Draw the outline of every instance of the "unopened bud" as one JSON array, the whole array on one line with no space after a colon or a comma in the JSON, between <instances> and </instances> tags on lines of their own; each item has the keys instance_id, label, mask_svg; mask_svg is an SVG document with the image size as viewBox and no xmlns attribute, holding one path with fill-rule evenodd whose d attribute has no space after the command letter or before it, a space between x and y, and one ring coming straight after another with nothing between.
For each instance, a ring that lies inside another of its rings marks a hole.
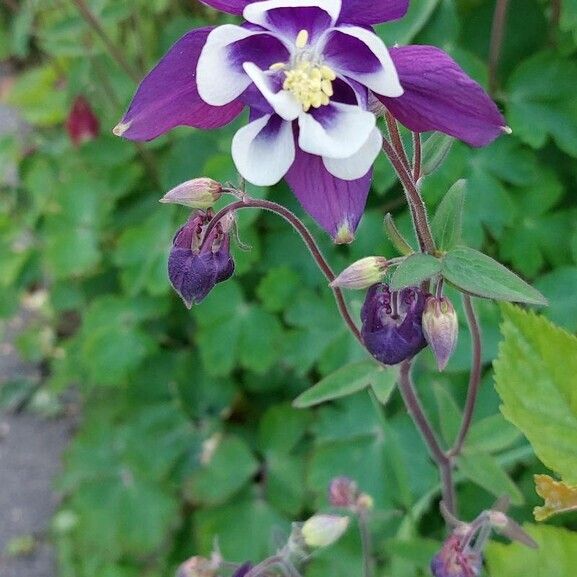
<instances>
[{"instance_id":1,"label":"unopened bud","mask_svg":"<svg viewBox=\"0 0 577 577\"><path fill-rule=\"evenodd\" d=\"M177 572L176 577L215 577L222 563L222 559L218 553L213 553L211 558L209 559L199 556L194 556L189 559L180 565Z\"/></svg>"},{"instance_id":2,"label":"unopened bud","mask_svg":"<svg viewBox=\"0 0 577 577\"><path fill-rule=\"evenodd\" d=\"M356 504L357 508L360 510L371 511L374 507L374 499L369 495L365 493L361 493L358 498Z\"/></svg>"},{"instance_id":3,"label":"unopened bud","mask_svg":"<svg viewBox=\"0 0 577 577\"><path fill-rule=\"evenodd\" d=\"M381 281L387 268L387 259L383 257L372 256L363 258L355 262L340 273L330 284L331 287L337 287L351 289L365 289Z\"/></svg>"},{"instance_id":4,"label":"unopened bud","mask_svg":"<svg viewBox=\"0 0 577 577\"><path fill-rule=\"evenodd\" d=\"M66 128L69 136L74 145L78 146L83 143L97 138L100 132L100 124L99 120L93 111L87 99L83 96L77 96L74 101L70 112L66 121Z\"/></svg>"},{"instance_id":5,"label":"unopened bud","mask_svg":"<svg viewBox=\"0 0 577 577\"><path fill-rule=\"evenodd\" d=\"M426 301L422 319L422 326L425 337L435 356L439 371L444 370L453 352L456 345L458 334L458 318L453 306L447 297L441 297L429 296Z\"/></svg>"},{"instance_id":6,"label":"unopened bud","mask_svg":"<svg viewBox=\"0 0 577 577\"><path fill-rule=\"evenodd\" d=\"M308 547L313 548L327 547L335 542L344 534L348 527L349 523L349 517L333 515L318 514L313 516L304 523L301 529L301 533L305 543Z\"/></svg>"},{"instance_id":7,"label":"unopened bud","mask_svg":"<svg viewBox=\"0 0 577 577\"><path fill-rule=\"evenodd\" d=\"M358 496L358 491L357 484L350 478L344 476L335 478L330 482L329 489L329 502L334 507L345 507L349 508L355 506Z\"/></svg>"},{"instance_id":8,"label":"unopened bud","mask_svg":"<svg viewBox=\"0 0 577 577\"><path fill-rule=\"evenodd\" d=\"M216 201L222 196L222 185L212 179L203 177L194 179L184 182L167 192L160 202L167 203L180 204L191 208L205 210L213 206Z\"/></svg>"}]
</instances>

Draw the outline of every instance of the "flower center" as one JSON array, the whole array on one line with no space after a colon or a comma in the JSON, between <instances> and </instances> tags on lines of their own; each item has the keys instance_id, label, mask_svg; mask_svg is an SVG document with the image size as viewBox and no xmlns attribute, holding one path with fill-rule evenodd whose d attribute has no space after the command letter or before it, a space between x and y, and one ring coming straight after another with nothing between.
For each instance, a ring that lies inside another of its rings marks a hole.
<instances>
[{"instance_id":1,"label":"flower center","mask_svg":"<svg viewBox=\"0 0 577 577\"><path fill-rule=\"evenodd\" d=\"M291 92L302 106L304 112L308 111L311 107L316 108L329 104L330 98L333 94L332 81L336 80L336 74L332 69L313 58L311 51L307 49L309 35L306 30L301 30L295 41L297 52L289 66L282 63L272 65L271 70L283 70L285 77L283 89Z\"/></svg>"}]
</instances>

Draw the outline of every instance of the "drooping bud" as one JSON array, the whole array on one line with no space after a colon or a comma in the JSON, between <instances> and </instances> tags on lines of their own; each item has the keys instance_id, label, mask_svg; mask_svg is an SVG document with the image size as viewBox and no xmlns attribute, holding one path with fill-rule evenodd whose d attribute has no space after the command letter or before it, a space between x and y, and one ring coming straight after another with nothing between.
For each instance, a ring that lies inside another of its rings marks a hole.
<instances>
[{"instance_id":1,"label":"drooping bud","mask_svg":"<svg viewBox=\"0 0 577 577\"><path fill-rule=\"evenodd\" d=\"M433 559L431 563L431 571L435 577L477 577L481 572L484 552L493 528L510 538L533 548L537 547L537 543L515 522L507 516L501 509L509 504L500 500L489 510L483 511L470 523L465 523L458 520L441 505L441 510L446 520L456 527L444 543L440 551Z\"/></svg>"},{"instance_id":2,"label":"drooping bud","mask_svg":"<svg viewBox=\"0 0 577 577\"><path fill-rule=\"evenodd\" d=\"M480 574L482 567L482 553L470 544L469 530L467 525L463 525L456 528L443 545L441 550L433 559L430 566L432 574L436 577L476 577Z\"/></svg>"},{"instance_id":3,"label":"drooping bud","mask_svg":"<svg viewBox=\"0 0 577 577\"><path fill-rule=\"evenodd\" d=\"M375 284L381 281L386 271L388 262L384 257L373 256L360 259L342 271L330 284L331 287L337 287L349 289L366 289Z\"/></svg>"},{"instance_id":4,"label":"drooping bud","mask_svg":"<svg viewBox=\"0 0 577 577\"><path fill-rule=\"evenodd\" d=\"M326 547L334 543L344 534L348 527L349 523L349 517L323 514L317 514L306 521L301 528L301 534L306 545L311 548L317 548Z\"/></svg>"},{"instance_id":5,"label":"drooping bud","mask_svg":"<svg viewBox=\"0 0 577 577\"><path fill-rule=\"evenodd\" d=\"M422 319L422 327L425 338L434 353L439 371L443 371L447 364L456 346L458 334L458 319L454 307L448 298L442 297L429 296L426 301Z\"/></svg>"},{"instance_id":6,"label":"drooping bud","mask_svg":"<svg viewBox=\"0 0 577 577\"><path fill-rule=\"evenodd\" d=\"M70 112L66 121L66 129L71 140L74 145L78 146L83 143L97 138L100 132L100 123L87 100L84 96L77 96L74 101Z\"/></svg>"},{"instance_id":7,"label":"drooping bud","mask_svg":"<svg viewBox=\"0 0 577 577\"><path fill-rule=\"evenodd\" d=\"M205 230L212 217L209 213L199 211L192 215L187 222L175 235L168 262L168 273L171 284L188 308L204 299L216 284L226 280L231 277L234 271L234 262L230 254L230 241L228 231L224 230L221 221L216 225L205 239Z\"/></svg>"},{"instance_id":8,"label":"drooping bud","mask_svg":"<svg viewBox=\"0 0 577 577\"><path fill-rule=\"evenodd\" d=\"M344 476L335 478L330 482L328 491L330 504L334 507L338 507L351 508L355 506L359 495L358 488L356 482L349 478Z\"/></svg>"},{"instance_id":9,"label":"drooping bud","mask_svg":"<svg viewBox=\"0 0 577 577\"><path fill-rule=\"evenodd\" d=\"M381 283L371 287L368 291L361 313L363 341L370 353L383 364L394 365L413 356L427 345L423 334L421 322L425 299L423 291L416 287L405 288L399 291L391 291L388 285Z\"/></svg>"},{"instance_id":10,"label":"drooping bud","mask_svg":"<svg viewBox=\"0 0 577 577\"><path fill-rule=\"evenodd\" d=\"M222 185L216 181L209 178L197 178L182 183L166 193L160 202L167 203L180 204L195 209L200 209L205 210L212 207L215 203L222 195Z\"/></svg>"}]
</instances>

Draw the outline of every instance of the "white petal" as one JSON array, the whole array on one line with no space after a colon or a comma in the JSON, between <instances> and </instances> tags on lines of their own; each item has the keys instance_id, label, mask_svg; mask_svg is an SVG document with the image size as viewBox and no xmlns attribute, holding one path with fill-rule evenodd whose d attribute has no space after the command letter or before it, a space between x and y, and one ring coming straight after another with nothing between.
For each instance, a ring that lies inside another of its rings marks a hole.
<instances>
[{"instance_id":1,"label":"white petal","mask_svg":"<svg viewBox=\"0 0 577 577\"><path fill-rule=\"evenodd\" d=\"M284 120L291 121L296 119L302 110L302 107L291 92L281 89L276 93L272 85L270 75L260 69L253 63L243 63L244 70L262 94L278 115L282 117Z\"/></svg>"},{"instance_id":2,"label":"white petal","mask_svg":"<svg viewBox=\"0 0 577 577\"><path fill-rule=\"evenodd\" d=\"M230 60L231 44L259 33L229 24L216 27L209 35L200 56L197 67L196 78L199 95L206 103L215 106L222 106L231 102L241 94L251 84L251 80L240 66L234 66Z\"/></svg>"},{"instance_id":3,"label":"white petal","mask_svg":"<svg viewBox=\"0 0 577 577\"><path fill-rule=\"evenodd\" d=\"M332 102L330 104L315 111L321 121L317 120L311 113L302 113L299 117L299 145L301 149L312 154L335 159L340 158L348 158L357 152L365 143L376 124L376 118L372 113L362 110L357 106ZM327 120L323 120L322 114L330 115Z\"/></svg>"},{"instance_id":4,"label":"white petal","mask_svg":"<svg viewBox=\"0 0 577 577\"><path fill-rule=\"evenodd\" d=\"M323 157L323 162L327 170L334 176L342 180L355 180L364 176L369 170L381 150L382 144L382 136L378 128L374 128L366 142L355 154L348 158L342 159L338 159Z\"/></svg>"},{"instance_id":5,"label":"white petal","mask_svg":"<svg viewBox=\"0 0 577 577\"><path fill-rule=\"evenodd\" d=\"M250 3L244 8L243 17L249 22L266 27L267 23L266 13L270 10L277 8L292 7L317 7L328 13L334 24L337 20L341 10L341 0L267 0L263 1Z\"/></svg>"},{"instance_id":6,"label":"white petal","mask_svg":"<svg viewBox=\"0 0 577 577\"><path fill-rule=\"evenodd\" d=\"M340 63L338 58L334 59L326 55L325 64L344 76L354 79L366 86L375 93L389 97L398 97L404 93L395 66L385 45L379 37L371 31L357 26L341 26L326 32L320 42L324 44L330 43L332 35L334 42L338 42L338 34L344 34L355 38L364 44L372 53L380 65L377 71L371 72L363 72L352 70L346 66L346 54L344 60Z\"/></svg>"},{"instance_id":7,"label":"white petal","mask_svg":"<svg viewBox=\"0 0 577 577\"><path fill-rule=\"evenodd\" d=\"M279 120L277 115L266 115L241 128L235 135L232 142L232 157L239 172L248 181L258 186L268 186L277 183L286 173L294 161L295 152L292 123ZM271 128L270 124L281 122L280 126Z\"/></svg>"}]
</instances>

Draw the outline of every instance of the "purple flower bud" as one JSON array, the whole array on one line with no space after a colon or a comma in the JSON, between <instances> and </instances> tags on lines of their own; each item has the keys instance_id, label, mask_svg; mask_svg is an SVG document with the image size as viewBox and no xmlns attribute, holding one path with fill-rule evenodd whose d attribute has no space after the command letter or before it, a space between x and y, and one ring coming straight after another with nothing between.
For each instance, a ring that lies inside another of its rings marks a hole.
<instances>
[{"instance_id":1,"label":"purple flower bud","mask_svg":"<svg viewBox=\"0 0 577 577\"><path fill-rule=\"evenodd\" d=\"M413 356L427 345L422 329L422 315L424 307L425 297L423 291L416 287L406 288L399 291L391 291L388 285L381 283L371 287L368 292L361 312L362 328L362 335L365 345L371 354L382 363L388 365L393 365Z\"/></svg>"},{"instance_id":2,"label":"purple flower bud","mask_svg":"<svg viewBox=\"0 0 577 577\"><path fill-rule=\"evenodd\" d=\"M344 507L349 508L355 506L359 495L358 488L356 482L349 478L344 476L333 479L329 485L329 501L332 506L337 507Z\"/></svg>"},{"instance_id":3,"label":"purple flower bud","mask_svg":"<svg viewBox=\"0 0 577 577\"><path fill-rule=\"evenodd\" d=\"M236 569L232 576L233 577L243 577L247 574L249 573L253 566L251 562L247 562L242 565Z\"/></svg>"},{"instance_id":4,"label":"purple flower bud","mask_svg":"<svg viewBox=\"0 0 577 577\"><path fill-rule=\"evenodd\" d=\"M436 358L439 371L444 370L453 352L456 345L458 334L458 319L452 303L445 297L438 298L434 296L429 296L426 301L422 319L423 333Z\"/></svg>"},{"instance_id":5,"label":"purple flower bud","mask_svg":"<svg viewBox=\"0 0 577 577\"><path fill-rule=\"evenodd\" d=\"M204 299L216 284L230 278L234 271L234 262L230 254L230 243L228 231L224 229L220 221L211 231L205 240L204 233L212 217L209 213L199 211L191 216L187 222L175 235L168 262L168 273L171 284L188 308Z\"/></svg>"},{"instance_id":6,"label":"purple flower bud","mask_svg":"<svg viewBox=\"0 0 577 577\"><path fill-rule=\"evenodd\" d=\"M97 138L100 132L100 124L99 120L94 113L87 99L83 96L77 96L74 101L70 112L66 121L66 129L71 140L75 146L79 146L83 143Z\"/></svg>"},{"instance_id":7,"label":"purple flower bud","mask_svg":"<svg viewBox=\"0 0 577 577\"><path fill-rule=\"evenodd\" d=\"M469 534L463 530L465 526L460 526L453 532L445 542L441 550L433 559L431 563L431 570L434 577L476 577L480 574L482 566L482 554L475 548L471 547L469 540Z\"/></svg>"}]
</instances>

